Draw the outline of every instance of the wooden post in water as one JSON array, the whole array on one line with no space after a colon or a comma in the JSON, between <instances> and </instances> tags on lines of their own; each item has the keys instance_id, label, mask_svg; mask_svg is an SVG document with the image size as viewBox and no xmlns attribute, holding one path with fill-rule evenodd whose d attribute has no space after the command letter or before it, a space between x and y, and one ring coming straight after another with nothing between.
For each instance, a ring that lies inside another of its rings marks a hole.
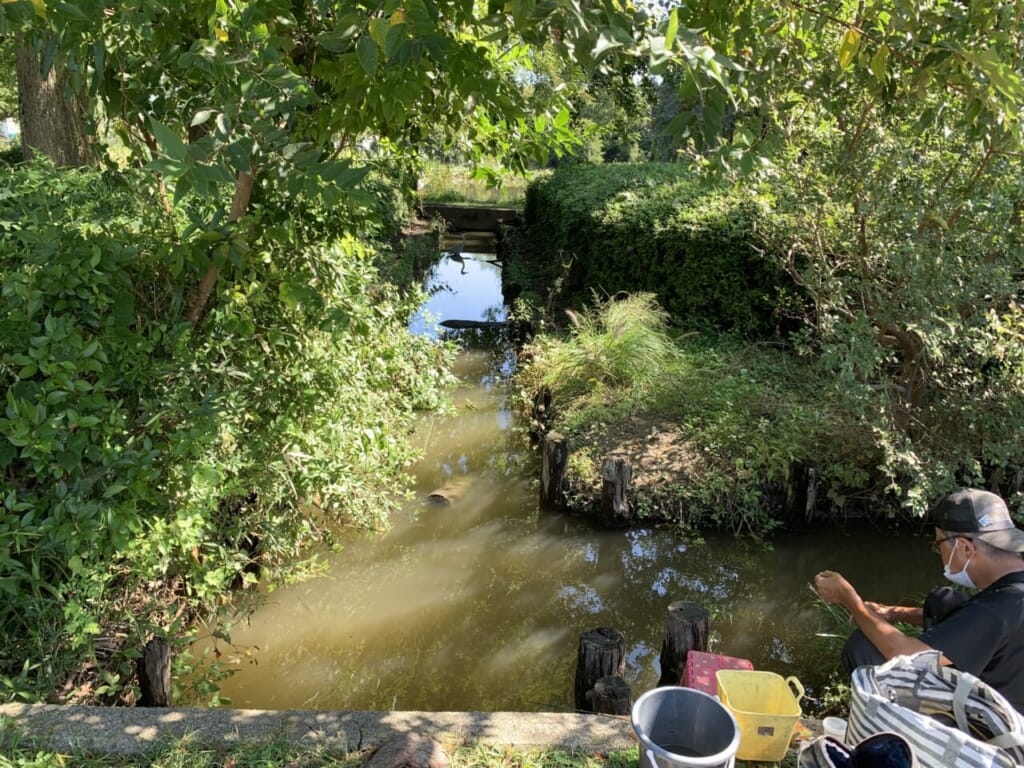
<instances>
[{"instance_id":1,"label":"wooden post in water","mask_svg":"<svg viewBox=\"0 0 1024 768\"><path fill-rule=\"evenodd\" d=\"M564 491L565 474L567 467L569 452L568 442L563 436L556 432L551 432L545 436L543 446L541 480L541 507L548 509L560 509L564 507L565 500Z\"/></svg>"},{"instance_id":2,"label":"wooden post in water","mask_svg":"<svg viewBox=\"0 0 1024 768\"><path fill-rule=\"evenodd\" d=\"M818 473L814 465L800 461L792 461L790 467L786 490L785 513L789 523L799 526L810 524L814 516L818 483Z\"/></svg>"},{"instance_id":3,"label":"wooden post in water","mask_svg":"<svg viewBox=\"0 0 1024 768\"><path fill-rule=\"evenodd\" d=\"M593 688L586 693L587 705L586 709L599 714L626 715L630 714L632 703L632 694L630 685L620 676L606 676L597 680Z\"/></svg>"},{"instance_id":4,"label":"wooden post in water","mask_svg":"<svg viewBox=\"0 0 1024 768\"><path fill-rule=\"evenodd\" d=\"M599 680L606 677L623 676L625 669L625 638L622 632L613 628L603 627L581 633L579 640L578 657L575 681L575 707L580 710L588 710L592 707L587 697Z\"/></svg>"},{"instance_id":5,"label":"wooden post in water","mask_svg":"<svg viewBox=\"0 0 1024 768\"><path fill-rule=\"evenodd\" d=\"M666 632L660 659L661 674L658 684L660 686L679 684L685 666L687 653L691 650L706 651L710 632L711 613L699 604L681 601L669 604L666 621Z\"/></svg>"},{"instance_id":6,"label":"wooden post in water","mask_svg":"<svg viewBox=\"0 0 1024 768\"><path fill-rule=\"evenodd\" d=\"M166 640L156 637L146 644L142 657L136 660L137 672L141 693L138 705L146 707L169 707L171 703L170 647Z\"/></svg>"},{"instance_id":7,"label":"wooden post in water","mask_svg":"<svg viewBox=\"0 0 1024 768\"><path fill-rule=\"evenodd\" d=\"M631 466L626 460L619 458L608 458L602 468L602 486L601 509L603 514L609 523L622 523L628 520L630 516L630 505L626 498L626 494L631 480Z\"/></svg>"}]
</instances>

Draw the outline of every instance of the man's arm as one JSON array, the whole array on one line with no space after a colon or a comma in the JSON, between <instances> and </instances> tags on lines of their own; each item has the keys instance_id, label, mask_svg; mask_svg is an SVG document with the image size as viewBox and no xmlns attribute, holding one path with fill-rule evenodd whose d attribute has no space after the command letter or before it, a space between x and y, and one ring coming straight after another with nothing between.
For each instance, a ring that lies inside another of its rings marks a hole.
<instances>
[{"instance_id":1,"label":"man's arm","mask_svg":"<svg viewBox=\"0 0 1024 768\"><path fill-rule=\"evenodd\" d=\"M841 605L849 611L853 621L869 640L887 660L899 655L906 655L934 649L920 640L906 635L879 614L869 608L856 591L841 574L830 571L823 571L815 576L815 588L819 595L827 602ZM943 656L943 663L950 663Z\"/></svg>"},{"instance_id":2,"label":"man's arm","mask_svg":"<svg viewBox=\"0 0 1024 768\"><path fill-rule=\"evenodd\" d=\"M890 623L902 623L922 627L924 623L924 611L922 607L884 605L865 600L865 606L871 611Z\"/></svg>"}]
</instances>

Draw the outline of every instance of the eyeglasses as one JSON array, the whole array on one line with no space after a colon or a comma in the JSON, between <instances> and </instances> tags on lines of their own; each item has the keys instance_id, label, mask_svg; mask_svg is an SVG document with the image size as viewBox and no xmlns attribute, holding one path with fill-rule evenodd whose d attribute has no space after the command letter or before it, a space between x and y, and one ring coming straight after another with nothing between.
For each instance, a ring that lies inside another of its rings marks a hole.
<instances>
[{"instance_id":1,"label":"eyeglasses","mask_svg":"<svg viewBox=\"0 0 1024 768\"><path fill-rule=\"evenodd\" d=\"M941 544L947 541L954 539L969 538L969 537L958 535L954 535L935 540L929 543L929 548L936 554L940 553Z\"/></svg>"}]
</instances>

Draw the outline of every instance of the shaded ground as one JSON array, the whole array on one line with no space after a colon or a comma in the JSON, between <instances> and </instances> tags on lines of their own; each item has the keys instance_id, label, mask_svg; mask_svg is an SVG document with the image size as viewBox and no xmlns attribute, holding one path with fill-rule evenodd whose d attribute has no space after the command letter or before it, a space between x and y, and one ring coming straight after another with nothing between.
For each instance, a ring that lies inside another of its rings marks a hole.
<instances>
[{"instance_id":1,"label":"shaded ground","mask_svg":"<svg viewBox=\"0 0 1024 768\"><path fill-rule=\"evenodd\" d=\"M660 418L657 414L641 414L616 423L605 425L588 434L588 443L595 455L628 460L632 468L631 488L635 491L654 494L688 481L699 469L702 462L683 430L669 419Z\"/></svg>"}]
</instances>

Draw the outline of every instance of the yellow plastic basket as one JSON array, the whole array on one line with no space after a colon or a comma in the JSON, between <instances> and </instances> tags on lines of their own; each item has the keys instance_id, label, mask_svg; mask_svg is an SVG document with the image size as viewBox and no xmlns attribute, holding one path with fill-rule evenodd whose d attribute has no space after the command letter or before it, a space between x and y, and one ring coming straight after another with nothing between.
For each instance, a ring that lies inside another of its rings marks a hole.
<instances>
[{"instance_id":1,"label":"yellow plastic basket","mask_svg":"<svg viewBox=\"0 0 1024 768\"><path fill-rule=\"evenodd\" d=\"M777 762L783 759L789 746L790 740L802 714L799 701L804 695L804 688L796 677L785 678L773 672L750 670L723 670L716 671L719 698L736 719L740 732L740 745L735 758L742 760Z\"/></svg>"}]
</instances>

